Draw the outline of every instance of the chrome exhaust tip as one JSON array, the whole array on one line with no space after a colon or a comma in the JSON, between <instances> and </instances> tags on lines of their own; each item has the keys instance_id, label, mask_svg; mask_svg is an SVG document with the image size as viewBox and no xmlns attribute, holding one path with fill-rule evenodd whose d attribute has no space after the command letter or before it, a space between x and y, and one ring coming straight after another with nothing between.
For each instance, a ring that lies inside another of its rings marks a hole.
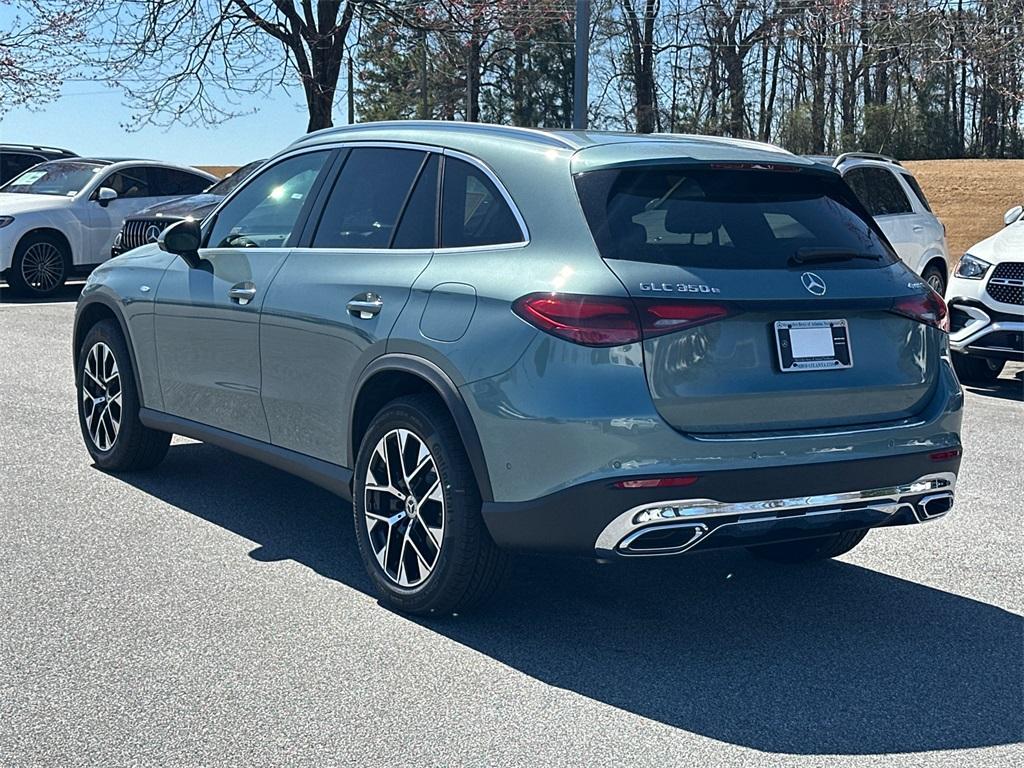
<instances>
[{"instance_id":1,"label":"chrome exhaust tip","mask_svg":"<svg viewBox=\"0 0 1024 768\"><path fill-rule=\"evenodd\" d=\"M931 520L941 517L948 513L952 507L954 498L952 493L943 493L924 497L918 501L915 510L915 514L920 521Z\"/></svg>"},{"instance_id":2,"label":"chrome exhaust tip","mask_svg":"<svg viewBox=\"0 0 1024 768\"><path fill-rule=\"evenodd\" d=\"M678 554L690 549L707 536L709 530L706 525L699 523L680 523L643 528L631 534L622 540L615 549L619 554L629 556L644 556Z\"/></svg>"}]
</instances>

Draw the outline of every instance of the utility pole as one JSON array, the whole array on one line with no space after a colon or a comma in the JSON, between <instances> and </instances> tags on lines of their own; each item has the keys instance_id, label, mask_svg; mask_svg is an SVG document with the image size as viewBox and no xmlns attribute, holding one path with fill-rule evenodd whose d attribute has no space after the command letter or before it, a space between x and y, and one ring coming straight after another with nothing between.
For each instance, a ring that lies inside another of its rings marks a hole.
<instances>
[{"instance_id":1,"label":"utility pole","mask_svg":"<svg viewBox=\"0 0 1024 768\"><path fill-rule=\"evenodd\" d=\"M584 130L588 127L588 118L587 114L588 104L589 52L590 0L576 0L575 37L574 105L573 110L573 129Z\"/></svg>"},{"instance_id":2,"label":"utility pole","mask_svg":"<svg viewBox=\"0 0 1024 768\"><path fill-rule=\"evenodd\" d=\"M425 120L430 118L430 110L428 86L428 69L427 32L425 28L419 31L420 41L420 96L421 98L419 118Z\"/></svg>"},{"instance_id":3,"label":"utility pole","mask_svg":"<svg viewBox=\"0 0 1024 768\"><path fill-rule=\"evenodd\" d=\"M347 68L347 84L348 124L352 125L355 121L354 79L353 66L353 60L350 52L348 57Z\"/></svg>"}]
</instances>

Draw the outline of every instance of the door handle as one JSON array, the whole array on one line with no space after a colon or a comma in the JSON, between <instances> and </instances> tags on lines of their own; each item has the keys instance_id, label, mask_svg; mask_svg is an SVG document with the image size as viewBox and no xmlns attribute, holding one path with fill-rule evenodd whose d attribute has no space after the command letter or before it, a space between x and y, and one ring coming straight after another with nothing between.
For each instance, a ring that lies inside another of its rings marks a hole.
<instances>
[{"instance_id":1,"label":"door handle","mask_svg":"<svg viewBox=\"0 0 1024 768\"><path fill-rule=\"evenodd\" d=\"M243 282L235 285L230 288L228 294L230 299L242 306L246 305L252 301L256 294L256 288L254 284L250 282Z\"/></svg>"},{"instance_id":2,"label":"door handle","mask_svg":"<svg viewBox=\"0 0 1024 768\"><path fill-rule=\"evenodd\" d=\"M347 308L350 313L362 319L370 319L379 313L383 306L383 301L380 296L372 292L366 292L354 296L347 304Z\"/></svg>"},{"instance_id":3,"label":"door handle","mask_svg":"<svg viewBox=\"0 0 1024 768\"><path fill-rule=\"evenodd\" d=\"M914 226L913 227L913 231L919 233L924 231L925 227L920 225L916 225Z\"/></svg>"}]
</instances>

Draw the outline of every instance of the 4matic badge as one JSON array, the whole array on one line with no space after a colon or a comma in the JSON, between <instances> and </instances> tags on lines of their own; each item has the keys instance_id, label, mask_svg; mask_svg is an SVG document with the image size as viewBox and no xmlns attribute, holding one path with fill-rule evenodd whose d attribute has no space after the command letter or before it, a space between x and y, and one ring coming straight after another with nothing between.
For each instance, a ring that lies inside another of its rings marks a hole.
<instances>
[{"instance_id":1,"label":"4matic badge","mask_svg":"<svg viewBox=\"0 0 1024 768\"><path fill-rule=\"evenodd\" d=\"M719 288L709 286L704 284L670 283L640 282L640 290L644 291L659 292L675 292L692 293L717 294L721 292Z\"/></svg>"}]
</instances>

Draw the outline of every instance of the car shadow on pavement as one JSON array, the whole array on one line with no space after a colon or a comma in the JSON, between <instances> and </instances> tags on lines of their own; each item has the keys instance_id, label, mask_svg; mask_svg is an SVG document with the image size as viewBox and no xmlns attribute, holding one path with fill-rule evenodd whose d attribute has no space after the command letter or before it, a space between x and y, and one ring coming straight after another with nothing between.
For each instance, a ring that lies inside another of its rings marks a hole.
<instances>
[{"instance_id":1,"label":"car shadow on pavement","mask_svg":"<svg viewBox=\"0 0 1024 768\"><path fill-rule=\"evenodd\" d=\"M63 302L73 303L77 301L84 286L84 282L69 282L56 291L53 295L43 298L35 298L19 296L5 283L0 283L0 304L37 304Z\"/></svg>"},{"instance_id":2,"label":"car shadow on pavement","mask_svg":"<svg viewBox=\"0 0 1024 768\"><path fill-rule=\"evenodd\" d=\"M993 382L986 384L967 384L963 385L969 392L983 396L1024 402L1024 371L1018 371L1014 373L1005 373Z\"/></svg>"},{"instance_id":3,"label":"car shadow on pavement","mask_svg":"<svg viewBox=\"0 0 1024 768\"><path fill-rule=\"evenodd\" d=\"M489 605L471 615L423 620L416 623L539 680L652 720L725 742L774 753L850 755L957 749L1015 743L1022 738L1024 619L998 607L843 562L789 568L760 562L739 550L606 566L580 559L517 557L512 579ZM204 444L173 445L164 463L154 472L121 476L124 481L191 514L260 544L249 556L261 561L292 559L326 577L368 594L371 590L354 545L350 506L331 494L281 472ZM900 531L883 531L878 536L900 536Z\"/></svg>"}]
</instances>

